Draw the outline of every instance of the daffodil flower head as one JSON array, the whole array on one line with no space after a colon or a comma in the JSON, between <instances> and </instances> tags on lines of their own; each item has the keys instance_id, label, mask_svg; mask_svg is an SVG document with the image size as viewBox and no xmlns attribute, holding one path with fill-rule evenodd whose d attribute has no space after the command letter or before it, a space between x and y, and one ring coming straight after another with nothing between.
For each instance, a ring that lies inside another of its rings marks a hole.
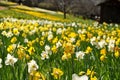
<instances>
[{"instance_id":1,"label":"daffodil flower head","mask_svg":"<svg viewBox=\"0 0 120 80\"><path fill-rule=\"evenodd\" d=\"M14 64L19 60L13 56L9 54L8 53L6 59L5 64L8 65L14 66Z\"/></svg>"},{"instance_id":2,"label":"daffodil flower head","mask_svg":"<svg viewBox=\"0 0 120 80\"><path fill-rule=\"evenodd\" d=\"M63 71L62 71L58 68L53 68L53 73L51 73L52 77L53 75L55 79L61 79L59 78L63 75Z\"/></svg>"},{"instance_id":3,"label":"daffodil flower head","mask_svg":"<svg viewBox=\"0 0 120 80\"><path fill-rule=\"evenodd\" d=\"M72 80L89 80L89 77L86 75L79 76L76 74L72 74Z\"/></svg>"},{"instance_id":4,"label":"daffodil flower head","mask_svg":"<svg viewBox=\"0 0 120 80\"><path fill-rule=\"evenodd\" d=\"M28 62L28 73L30 73L32 76L33 74L31 74L31 72L32 73L38 69L39 67L36 62L35 60L30 60L32 61Z\"/></svg>"},{"instance_id":5,"label":"daffodil flower head","mask_svg":"<svg viewBox=\"0 0 120 80\"><path fill-rule=\"evenodd\" d=\"M49 56L48 51L42 51L41 56L41 58L42 60L49 59Z\"/></svg>"},{"instance_id":6,"label":"daffodil flower head","mask_svg":"<svg viewBox=\"0 0 120 80\"><path fill-rule=\"evenodd\" d=\"M80 51L75 53L76 55L76 57L79 61L79 59L83 59L85 54L83 51Z\"/></svg>"}]
</instances>

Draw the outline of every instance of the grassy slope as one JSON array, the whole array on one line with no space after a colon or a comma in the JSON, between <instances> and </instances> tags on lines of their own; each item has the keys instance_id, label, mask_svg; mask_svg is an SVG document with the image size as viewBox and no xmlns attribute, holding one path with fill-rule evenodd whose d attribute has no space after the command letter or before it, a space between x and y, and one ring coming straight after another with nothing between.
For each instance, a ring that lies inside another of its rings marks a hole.
<instances>
[{"instance_id":1,"label":"grassy slope","mask_svg":"<svg viewBox=\"0 0 120 80\"><path fill-rule=\"evenodd\" d=\"M15 3L7 2L0 2L0 6L1 5L9 8L6 10L0 10L0 18L7 17L11 17L21 19L42 19L40 18L45 19L46 19L45 16L47 16L51 18L48 20L52 20L52 18L56 18L57 20L55 21L60 21L58 20L62 21L69 21L71 22L76 21L74 22L78 21L76 22L90 23L94 21L90 20L83 20L82 17L75 17L71 15L67 15L67 19L65 20L63 18L63 14L60 14L56 12L56 14L52 14L45 12L44 12L37 10L34 8L29 7L25 6L16 6L16 4ZM32 12L30 15L29 12ZM42 15L44 16L39 16Z\"/></svg>"}]
</instances>

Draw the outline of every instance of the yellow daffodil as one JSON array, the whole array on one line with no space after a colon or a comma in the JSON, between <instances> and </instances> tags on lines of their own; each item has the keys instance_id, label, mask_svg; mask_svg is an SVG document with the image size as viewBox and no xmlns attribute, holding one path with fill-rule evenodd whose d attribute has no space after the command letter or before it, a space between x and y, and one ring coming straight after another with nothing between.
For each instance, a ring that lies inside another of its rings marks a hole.
<instances>
[{"instance_id":1,"label":"yellow daffodil","mask_svg":"<svg viewBox=\"0 0 120 80\"><path fill-rule=\"evenodd\" d=\"M63 70L62 72L59 68L53 68L53 72L51 74L54 78L55 79L60 79L60 78L63 74Z\"/></svg>"},{"instance_id":2,"label":"yellow daffodil","mask_svg":"<svg viewBox=\"0 0 120 80\"><path fill-rule=\"evenodd\" d=\"M107 55L101 55L100 60L103 61L105 60L106 56Z\"/></svg>"},{"instance_id":3,"label":"yellow daffodil","mask_svg":"<svg viewBox=\"0 0 120 80\"><path fill-rule=\"evenodd\" d=\"M14 35L19 35L20 34L17 28L14 28L13 31Z\"/></svg>"},{"instance_id":4,"label":"yellow daffodil","mask_svg":"<svg viewBox=\"0 0 120 80\"><path fill-rule=\"evenodd\" d=\"M14 36L11 40L11 43L15 43L17 40L16 36L15 38Z\"/></svg>"},{"instance_id":5,"label":"yellow daffodil","mask_svg":"<svg viewBox=\"0 0 120 80\"><path fill-rule=\"evenodd\" d=\"M40 41L39 45L40 43L40 46L42 46L44 45L44 41Z\"/></svg>"},{"instance_id":6,"label":"yellow daffodil","mask_svg":"<svg viewBox=\"0 0 120 80\"><path fill-rule=\"evenodd\" d=\"M100 50L100 54L105 55L107 54L105 53L107 53L105 48L104 48Z\"/></svg>"},{"instance_id":7,"label":"yellow daffodil","mask_svg":"<svg viewBox=\"0 0 120 80\"><path fill-rule=\"evenodd\" d=\"M89 54L92 50L93 49L89 46L88 46L85 52L87 54Z\"/></svg>"},{"instance_id":8,"label":"yellow daffodil","mask_svg":"<svg viewBox=\"0 0 120 80\"><path fill-rule=\"evenodd\" d=\"M91 76L90 80L98 80L96 76L92 77Z\"/></svg>"},{"instance_id":9,"label":"yellow daffodil","mask_svg":"<svg viewBox=\"0 0 120 80\"><path fill-rule=\"evenodd\" d=\"M65 51L63 57L62 55L62 60L67 60L71 58L71 54L69 53L65 53Z\"/></svg>"},{"instance_id":10,"label":"yellow daffodil","mask_svg":"<svg viewBox=\"0 0 120 80\"><path fill-rule=\"evenodd\" d=\"M54 44L53 47L51 49L53 53L56 53L57 52L57 48Z\"/></svg>"},{"instance_id":11,"label":"yellow daffodil","mask_svg":"<svg viewBox=\"0 0 120 80\"><path fill-rule=\"evenodd\" d=\"M16 47L16 44L12 44L8 46L7 51L10 53L12 53Z\"/></svg>"},{"instance_id":12,"label":"yellow daffodil","mask_svg":"<svg viewBox=\"0 0 120 80\"><path fill-rule=\"evenodd\" d=\"M119 51L116 51L114 54L114 55L117 59L120 55Z\"/></svg>"},{"instance_id":13,"label":"yellow daffodil","mask_svg":"<svg viewBox=\"0 0 120 80\"><path fill-rule=\"evenodd\" d=\"M35 50L34 47L30 47L28 50L28 51L30 55L34 54Z\"/></svg>"}]
</instances>

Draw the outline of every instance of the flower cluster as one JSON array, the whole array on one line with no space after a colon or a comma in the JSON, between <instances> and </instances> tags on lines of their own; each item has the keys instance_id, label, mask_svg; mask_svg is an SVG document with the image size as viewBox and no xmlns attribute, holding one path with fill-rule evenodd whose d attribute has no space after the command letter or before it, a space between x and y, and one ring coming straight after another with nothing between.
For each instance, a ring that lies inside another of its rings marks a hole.
<instances>
[{"instance_id":1,"label":"flower cluster","mask_svg":"<svg viewBox=\"0 0 120 80\"><path fill-rule=\"evenodd\" d=\"M120 30L119 25L109 24L103 23L105 24L100 24L96 23L86 24L75 22L68 23L64 22L60 22L44 20L27 20L11 18L5 18L1 20L0 27L0 66L1 70L0 74L2 74L2 72L8 72L4 75L1 76L7 80L8 80L9 77L11 80L21 79L20 80L24 79L35 80L52 80L56 79L63 80L89 80L87 79L94 80L101 79L110 80L113 76L114 74L115 79L118 80L119 78L119 73L120 69L117 67L119 67L120 55ZM87 71L82 74L82 75L79 76L76 74L82 71ZM11 69L14 71L12 75ZM93 68L91 70L91 67L95 67ZM11 66L6 66L6 65L10 65ZM10 73L10 77L8 76ZM31 13L32 15L32 12L28 12ZM4 69L5 71L2 70Z\"/></svg>"}]
</instances>

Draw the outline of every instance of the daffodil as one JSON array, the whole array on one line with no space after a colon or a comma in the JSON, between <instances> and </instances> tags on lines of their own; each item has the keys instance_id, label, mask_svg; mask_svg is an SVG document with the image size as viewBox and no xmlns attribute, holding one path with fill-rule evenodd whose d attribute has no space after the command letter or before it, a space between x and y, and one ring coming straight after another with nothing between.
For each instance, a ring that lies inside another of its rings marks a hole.
<instances>
[{"instance_id":1,"label":"daffodil","mask_svg":"<svg viewBox=\"0 0 120 80\"><path fill-rule=\"evenodd\" d=\"M86 75L79 76L76 74L72 74L72 80L89 80L89 77Z\"/></svg>"},{"instance_id":2,"label":"daffodil","mask_svg":"<svg viewBox=\"0 0 120 80\"><path fill-rule=\"evenodd\" d=\"M54 44L58 42L58 38L56 36L52 41L53 45Z\"/></svg>"},{"instance_id":3,"label":"daffodil","mask_svg":"<svg viewBox=\"0 0 120 80\"><path fill-rule=\"evenodd\" d=\"M12 53L15 49L17 46L16 44L12 44L8 46L7 51L10 53Z\"/></svg>"},{"instance_id":4,"label":"daffodil","mask_svg":"<svg viewBox=\"0 0 120 80\"><path fill-rule=\"evenodd\" d=\"M32 61L28 62L28 73L30 73L30 75L34 75L32 73L38 69L39 67L36 62L35 60L30 60Z\"/></svg>"},{"instance_id":5,"label":"daffodil","mask_svg":"<svg viewBox=\"0 0 120 80\"><path fill-rule=\"evenodd\" d=\"M51 49L53 53L56 53L57 52L57 48L54 44L53 47Z\"/></svg>"},{"instance_id":6,"label":"daffodil","mask_svg":"<svg viewBox=\"0 0 120 80\"><path fill-rule=\"evenodd\" d=\"M48 51L42 51L41 56L41 58L42 60L49 59L49 56Z\"/></svg>"},{"instance_id":7,"label":"daffodil","mask_svg":"<svg viewBox=\"0 0 120 80\"><path fill-rule=\"evenodd\" d=\"M78 40L76 42L76 46L80 46L80 42L82 41Z\"/></svg>"},{"instance_id":8,"label":"daffodil","mask_svg":"<svg viewBox=\"0 0 120 80\"><path fill-rule=\"evenodd\" d=\"M74 52L74 48L75 50L74 45L71 44L73 43L68 43L70 42L66 43L65 43L64 47L64 51L65 53L69 53L73 54Z\"/></svg>"},{"instance_id":9,"label":"daffodil","mask_svg":"<svg viewBox=\"0 0 120 80\"><path fill-rule=\"evenodd\" d=\"M93 49L89 46L88 46L85 52L87 54L89 54L92 50Z\"/></svg>"},{"instance_id":10,"label":"daffodil","mask_svg":"<svg viewBox=\"0 0 120 80\"><path fill-rule=\"evenodd\" d=\"M53 34L49 34L48 37L48 41L51 41L53 38Z\"/></svg>"},{"instance_id":11,"label":"daffodil","mask_svg":"<svg viewBox=\"0 0 120 80\"><path fill-rule=\"evenodd\" d=\"M62 46L61 42L59 40L56 44L57 49L58 48Z\"/></svg>"},{"instance_id":12,"label":"daffodil","mask_svg":"<svg viewBox=\"0 0 120 80\"><path fill-rule=\"evenodd\" d=\"M23 59L25 56L25 50L23 49L18 49L17 51L18 57L19 59Z\"/></svg>"},{"instance_id":13,"label":"daffodil","mask_svg":"<svg viewBox=\"0 0 120 80\"><path fill-rule=\"evenodd\" d=\"M71 58L71 54L69 53L65 53L65 51L62 57L62 60L67 60Z\"/></svg>"},{"instance_id":14,"label":"daffodil","mask_svg":"<svg viewBox=\"0 0 120 80\"><path fill-rule=\"evenodd\" d=\"M31 77L28 79L33 80L45 80L45 78L43 74L37 71L35 71L31 74L34 74L29 76Z\"/></svg>"},{"instance_id":15,"label":"daffodil","mask_svg":"<svg viewBox=\"0 0 120 80\"><path fill-rule=\"evenodd\" d=\"M107 44L105 40L100 40L102 41L98 42L98 44L100 48L104 48Z\"/></svg>"},{"instance_id":16,"label":"daffodil","mask_svg":"<svg viewBox=\"0 0 120 80\"><path fill-rule=\"evenodd\" d=\"M34 47L30 47L28 50L28 51L30 55L34 54L35 50Z\"/></svg>"},{"instance_id":17,"label":"daffodil","mask_svg":"<svg viewBox=\"0 0 120 80\"><path fill-rule=\"evenodd\" d=\"M45 45L45 51L50 51L50 49L51 49L49 45Z\"/></svg>"},{"instance_id":18,"label":"daffodil","mask_svg":"<svg viewBox=\"0 0 120 80\"><path fill-rule=\"evenodd\" d=\"M11 30L7 32L6 37L9 38L13 36L13 34Z\"/></svg>"},{"instance_id":19,"label":"daffodil","mask_svg":"<svg viewBox=\"0 0 120 80\"><path fill-rule=\"evenodd\" d=\"M5 64L8 65L14 66L14 64L19 60L13 56L9 54L8 53L5 61Z\"/></svg>"},{"instance_id":20,"label":"daffodil","mask_svg":"<svg viewBox=\"0 0 120 80\"><path fill-rule=\"evenodd\" d=\"M114 54L114 55L117 59L120 55L119 51L116 51Z\"/></svg>"},{"instance_id":21,"label":"daffodil","mask_svg":"<svg viewBox=\"0 0 120 80\"><path fill-rule=\"evenodd\" d=\"M85 53L83 51L80 51L75 53L76 54L76 58L79 60L84 58Z\"/></svg>"},{"instance_id":22,"label":"daffodil","mask_svg":"<svg viewBox=\"0 0 120 80\"><path fill-rule=\"evenodd\" d=\"M57 68L53 68L53 72L51 74L54 78L55 79L61 79L59 78L63 75L63 71L61 69Z\"/></svg>"},{"instance_id":23,"label":"daffodil","mask_svg":"<svg viewBox=\"0 0 120 80\"><path fill-rule=\"evenodd\" d=\"M14 28L13 30L13 34L18 36L20 34L17 28Z\"/></svg>"},{"instance_id":24,"label":"daffodil","mask_svg":"<svg viewBox=\"0 0 120 80\"><path fill-rule=\"evenodd\" d=\"M62 28L58 28L56 32L56 34L61 34L62 32Z\"/></svg>"},{"instance_id":25,"label":"daffodil","mask_svg":"<svg viewBox=\"0 0 120 80\"><path fill-rule=\"evenodd\" d=\"M91 76L90 80L98 80L96 76L92 77Z\"/></svg>"},{"instance_id":26,"label":"daffodil","mask_svg":"<svg viewBox=\"0 0 120 80\"><path fill-rule=\"evenodd\" d=\"M42 46L45 44L44 41L40 41L39 43L41 47Z\"/></svg>"},{"instance_id":27,"label":"daffodil","mask_svg":"<svg viewBox=\"0 0 120 80\"><path fill-rule=\"evenodd\" d=\"M105 55L106 55L107 51L106 52L106 48L104 48L100 50L100 54Z\"/></svg>"},{"instance_id":28,"label":"daffodil","mask_svg":"<svg viewBox=\"0 0 120 80\"><path fill-rule=\"evenodd\" d=\"M104 61L106 57L106 55L101 55L100 58L101 61Z\"/></svg>"},{"instance_id":29,"label":"daffodil","mask_svg":"<svg viewBox=\"0 0 120 80\"><path fill-rule=\"evenodd\" d=\"M15 43L17 40L16 36L15 38L14 36L11 40L11 43Z\"/></svg>"}]
</instances>

